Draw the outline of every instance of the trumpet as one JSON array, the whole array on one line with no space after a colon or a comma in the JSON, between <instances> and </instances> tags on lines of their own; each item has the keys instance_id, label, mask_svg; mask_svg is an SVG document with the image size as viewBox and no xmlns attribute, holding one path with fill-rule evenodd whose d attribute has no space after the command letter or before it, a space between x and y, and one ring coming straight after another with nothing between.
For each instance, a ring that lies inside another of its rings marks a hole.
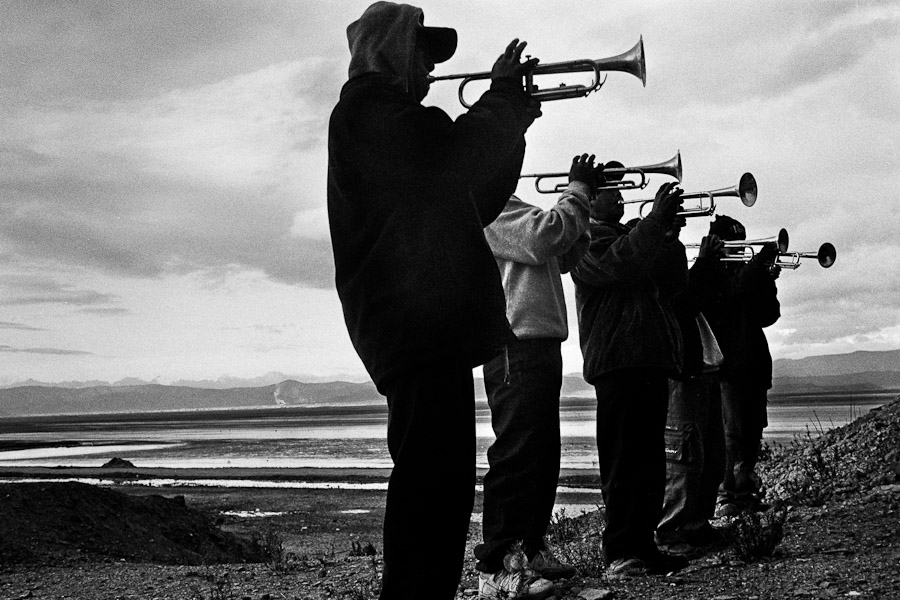
<instances>
[{"instance_id":1,"label":"trumpet","mask_svg":"<svg viewBox=\"0 0 900 600\"><path fill-rule=\"evenodd\" d=\"M777 235L767 238L763 238L751 240L743 240L723 241L723 246L726 248L749 250L749 256L745 253L740 255L727 255L721 258L720 261L731 262L745 262L752 258L757 252L755 246L761 246L770 243L776 243L780 255L787 254L789 245L789 235L785 228L781 228ZM701 244L685 244L685 248L699 248Z\"/></svg>"},{"instance_id":2,"label":"trumpet","mask_svg":"<svg viewBox=\"0 0 900 600\"><path fill-rule=\"evenodd\" d=\"M525 89L535 100L546 101L583 97L601 88L605 82L606 76L601 81L601 73L608 71L617 71L629 73L641 80L644 87L646 86L646 74L642 35L637 44L628 51L615 56L593 60L583 59L536 65L525 77ZM540 89L534 82L534 76L567 73L582 73L593 72L593 80L589 85L560 83L557 88ZM468 109L473 105L467 102L464 96L465 87L473 81L490 79L491 71L435 76L429 76L428 82L462 79L459 86L458 97L461 104Z\"/></svg>"},{"instance_id":3,"label":"trumpet","mask_svg":"<svg viewBox=\"0 0 900 600\"><path fill-rule=\"evenodd\" d=\"M677 216L685 218L695 217L710 216L714 214L716 206L714 199L724 197L739 197L745 206L751 207L755 204L758 194L758 188L754 176L749 172L742 175L737 185L730 187L707 191L682 194L681 200L700 199L697 207L678 211ZM644 207L648 204L652 204L655 199L642 199L638 200L623 200L622 204L640 203L640 215L643 219ZM704 206L703 199L709 199L708 206Z\"/></svg>"},{"instance_id":4,"label":"trumpet","mask_svg":"<svg viewBox=\"0 0 900 600\"><path fill-rule=\"evenodd\" d=\"M829 268L835 263L836 257L836 248L830 243L826 242L815 253L809 252L780 253L774 265L783 268L793 270L799 267L801 258L816 258L820 266L824 268Z\"/></svg>"},{"instance_id":5,"label":"trumpet","mask_svg":"<svg viewBox=\"0 0 900 600\"><path fill-rule=\"evenodd\" d=\"M669 175L681 183L683 171L680 150L671 160L652 165L633 167L613 167L602 171L604 175L614 174L627 175L635 175L641 179L625 179L609 181L602 185L595 187L595 191L616 189L620 190L639 189L645 188L648 183L646 175L652 173ZM555 173L520 174L520 178L535 178L535 189L540 193L548 194L562 192L567 187L567 181L558 183L552 187L541 187L542 182L549 179L568 178L568 172L559 172Z\"/></svg>"}]
</instances>

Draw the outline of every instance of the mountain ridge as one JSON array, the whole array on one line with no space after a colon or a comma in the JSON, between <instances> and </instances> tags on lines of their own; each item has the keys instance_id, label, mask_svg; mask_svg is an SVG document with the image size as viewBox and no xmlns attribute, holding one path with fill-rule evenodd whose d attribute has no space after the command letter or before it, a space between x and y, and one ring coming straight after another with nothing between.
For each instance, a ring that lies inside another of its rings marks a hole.
<instances>
[{"instance_id":1,"label":"mountain ridge","mask_svg":"<svg viewBox=\"0 0 900 600\"><path fill-rule=\"evenodd\" d=\"M313 405L355 406L383 402L373 383L344 381L305 382L278 372L273 372L251 380L220 378L219 383L231 383L231 387L200 387L192 385L167 385L130 379L114 384L99 382L73 382L69 387L32 382L14 387L0 388L0 417L24 417L45 415L88 414L242 408ZM900 350L879 352L861 351L840 355L826 355L801 359L780 359L775 361L772 396L799 394L900 391ZM562 391L564 397L592 397L594 389L580 375L572 373L564 376ZM476 397L484 400L485 394L482 378L475 378ZM242 381L257 385L233 385Z\"/></svg>"}]
</instances>

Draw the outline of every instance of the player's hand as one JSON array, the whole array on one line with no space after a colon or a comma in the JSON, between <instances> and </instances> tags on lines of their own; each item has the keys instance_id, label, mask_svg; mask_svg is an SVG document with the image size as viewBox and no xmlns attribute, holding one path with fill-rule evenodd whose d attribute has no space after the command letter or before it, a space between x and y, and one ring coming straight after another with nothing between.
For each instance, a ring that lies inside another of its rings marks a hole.
<instances>
[{"instance_id":1,"label":"player's hand","mask_svg":"<svg viewBox=\"0 0 900 600\"><path fill-rule=\"evenodd\" d=\"M673 223L676 217L677 213L681 210L683 201L681 197L683 190L677 187L675 182L665 182L659 189L653 202L652 213L656 213L660 215L665 223Z\"/></svg>"},{"instance_id":2,"label":"player's hand","mask_svg":"<svg viewBox=\"0 0 900 600\"><path fill-rule=\"evenodd\" d=\"M595 155L589 155L585 153L579 156L573 158L571 167L569 173L569 182L579 181L587 185L593 190L596 184L594 173L595 169L594 165Z\"/></svg>"},{"instance_id":3,"label":"player's hand","mask_svg":"<svg viewBox=\"0 0 900 600\"><path fill-rule=\"evenodd\" d=\"M538 63L540 59L534 58L529 58L524 62L520 62L522 52L527 44L527 42L521 42L517 39L513 39L502 54L498 57L493 66L491 72L491 79L494 80L509 78L519 80L530 72Z\"/></svg>"},{"instance_id":4,"label":"player's hand","mask_svg":"<svg viewBox=\"0 0 900 600\"><path fill-rule=\"evenodd\" d=\"M757 254L758 259L765 264L773 264L777 258L779 250L777 244L774 242L766 242L762 247Z\"/></svg>"},{"instance_id":5,"label":"player's hand","mask_svg":"<svg viewBox=\"0 0 900 600\"><path fill-rule=\"evenodd\" d=\"M715 257L720 256L724 248L724 242L717 235L713 234L712 235L704 236L701 240L699 248L698 257L704 258L707 257Z\"/></svg>"}]
</instances>

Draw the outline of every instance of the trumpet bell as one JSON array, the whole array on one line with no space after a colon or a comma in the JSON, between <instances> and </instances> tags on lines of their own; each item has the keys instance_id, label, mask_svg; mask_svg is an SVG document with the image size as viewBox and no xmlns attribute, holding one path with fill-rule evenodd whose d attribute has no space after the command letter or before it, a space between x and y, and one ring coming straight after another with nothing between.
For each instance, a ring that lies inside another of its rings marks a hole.
<instances>
[{"instance_id":1,"label":"trumpet bell","mask_svg":"<svg viewBox=\"0 0 900 600\"><path fill-rule=\"evenodd\" d=\"M643 87L646 87L646 72L643 43L641 35L637 44L628 51L616 56L594 61L599 71L617 71L629 73L637 78L641 79Z\"/></svg>"},{"instance_id":2,"label":"trumpet bell","mask_svg":"<svg viewBox=\"0 0 900 600\"><path fill-rule=\"evenodd\" d=\"M755 203L757 199L758 191L756 180L752 174L748 172L741 176L738 186L738 195L745 206L752 207Z\"/></svg>"},{"instance_id":3,"label":"trumpet bell","mask_svg":"<svg viewBox=\"0 0 900 600\"><path fill-rule=\"evenodd\" d=\"M829 268L836 262L836 248L830 243L827 242L821 245L817 253L817 259L820 265L824 268Z\"/></svg>"},{"instance_id":4,"label":"trumpet bell","mask_svg":"<svg viewBox=\"0 0 900 600\"><path fill-rule=\"evenodd\" d=\"M779 232L775 241L779 250L779 252L784 253L788 252L789 240L788 232L783 227Z\"/></svg>"}]
</instances>

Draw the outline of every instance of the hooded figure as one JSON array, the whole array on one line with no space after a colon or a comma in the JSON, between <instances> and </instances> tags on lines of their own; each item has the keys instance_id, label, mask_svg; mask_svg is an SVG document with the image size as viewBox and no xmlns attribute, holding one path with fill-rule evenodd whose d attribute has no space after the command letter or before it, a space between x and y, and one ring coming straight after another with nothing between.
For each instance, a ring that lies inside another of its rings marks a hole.
<instances>
[{"instance_id":1,"label":"hooded figure","mask_svg":"<svg viewBox=\"0 0 900 600\"><path fill-rule=\"evenodd\" d=\"M453 358L472 368L494 357L513 336L505 316L505 303L498 269L481 230L497 216L516 187L524 153L524 132L531 121L528 97L516 81L494 82L488 92L467 112L454 121L439 108L422 106L415 94L425 76L414 71L417 40L444 40L437 45L447 57L451 29L424 28L421 8L378 1L347 29L352 55L348 81L331 116L329 134L328 207L337 286L351 340L380 392L390 378L420 365Z\"/></svg>"},{"instance_id":2,"label":"hooded figure","mask_svg":"<svg viewBox=\"0 0 900 600\"><path fill-rule=\"evenodd\" d=\"M457 44L454 30L425 27L421 8L379 1L347 28L351 56L349 76L329 122L328 210L338 292L351 341L388 406L388 445L394 464L389 485L385 512L382 598L454 598L461 576L468 525L474 500L475 462L474 398L472 368L496 356L514 338L505 314L505 302L498 269L484 236L483 227L493 221L515 189L524 155L524 132L539 113L521 83L519 58L523 44L494 64L503 73L475 105L455 121L439 108L422 106L434 64L450 58ZM434 502L441 503L440 516L433 514Z\"/></svg>"},{"instance_id":3,"label":"hooded figure","mask_svg":"<svg viewBox=\"0 0 900 600\"><path fill-rule=\"evenodd\" d=\"M763 329L775 323L781 317L775 277L769 266L778 256L777 244L770 242L763 245L748 262L735 261L731 262L712 261L709 265L698 263L695 267L705 269L714 289L702 307L723 353L721 394L725 439L725 469L719 492L717 516L732 516L740 511L764 508L761 498L761 483L755 469L758 460L763 431L767 424L767 391L772 385L772 358ZM746 240L746 233L742 223L721 214L710 225L710 234L719 236L725 241Z\"/></svg>"}]
</instances>

